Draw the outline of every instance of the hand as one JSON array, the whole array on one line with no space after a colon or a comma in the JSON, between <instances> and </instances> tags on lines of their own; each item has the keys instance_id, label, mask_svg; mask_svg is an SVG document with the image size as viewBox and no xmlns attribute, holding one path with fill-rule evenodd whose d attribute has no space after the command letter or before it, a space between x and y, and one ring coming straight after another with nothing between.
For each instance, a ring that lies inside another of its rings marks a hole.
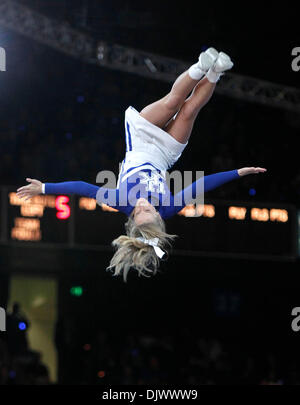
<instances>
[{"instance_id":1,"label":"hand","mask_svg":"<svg viewBox=\"0 0 300 405\"><path fill-rule=\"evenodd\" d=\"M25 201L31 198L36 195L38 195L42 193L42 182L39 181L39 180L27 178L26 181L30 183L29 185L21 187L17 190L17 195L20 199L21 198L25 197Z\"/></svg>"},{"instance_id":2,"label":"hand","mask_svg":"<svg viewBox=\"0 0 300 405\"><path fill-rule=\"evenodd\" d=\"M258 167L246 167L244 168L238 169L238 172L239 176L245 176L250 174L254 174L263 173L267 171L267 169Z\"/></svg>"}]
</instances>

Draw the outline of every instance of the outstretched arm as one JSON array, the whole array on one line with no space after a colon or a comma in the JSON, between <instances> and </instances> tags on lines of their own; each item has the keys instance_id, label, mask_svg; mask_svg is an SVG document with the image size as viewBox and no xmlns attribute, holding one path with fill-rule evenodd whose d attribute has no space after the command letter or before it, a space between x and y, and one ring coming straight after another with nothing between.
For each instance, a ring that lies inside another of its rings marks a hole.
<instances>
[{"instance_id":1,"label":"outstretched arm","mask_svg":"<svg viewBox=\"0 0 300 405\"><path fill-rule=\"evenodd\" d=\"M206 192L214 189L222 185L231 181L250 174L255 174L267 172L265 168L255 167L246 167L237 170L227 171L205 176L201 178L187 187L183 190L175 195L172 206L167 216L174 215L200 195Z\"/></svg>"},{"instance_id":2,"label":"outstretched arm","mask_svg":"<svg viewBox=\"0 0 300 405\"><path fill-rule=\"evenodd\" d=\"M25 198L27 200L38 194L75 194L92 198L96 198L96 194L100 187L81 181L75 181L56 183L43 183L38 180L28 178L25 180L31 184L19 188L17 191L17 195L21 198Z\"/></svg>"},{"instance_id":3,"label":"outstretched arm","mask_svg":"<svg viewBox=\"0 0 300 405\"><path fill-rule=\"evenodd\" d=\"M17 191L18 197L23 198L27 200L31 198L36 195L43 194L74 194L87 197L96 199L99 204L103 203L108 205L121 211L125 210L121 207L119 207L119 195L118 190L114 189L110 189L93 185L82 181L75 181L55 183L43 183L38 180L34 179L27 178L26 180L31 184L21 187Z\"/></svg>"},{"instance_id":4,"label":"outstretched arm","mask_svg":"<svg viewBox=\"0 0 300 405\"><path fill-rule=\"evenodd\" d=\"M247 167L236 170L221 172L214 174L206 176L193 183L182 191L184 198L186 204L194 198L203 192L206 192L214 189L222 185L231 181L247 175L252 174L262 173L266 171L266 168L254 167ZM204 182L204 188L202 191L200 186L202 181ZM199 194L198 189L200 192Z\"/></svg>"}]
</instances>

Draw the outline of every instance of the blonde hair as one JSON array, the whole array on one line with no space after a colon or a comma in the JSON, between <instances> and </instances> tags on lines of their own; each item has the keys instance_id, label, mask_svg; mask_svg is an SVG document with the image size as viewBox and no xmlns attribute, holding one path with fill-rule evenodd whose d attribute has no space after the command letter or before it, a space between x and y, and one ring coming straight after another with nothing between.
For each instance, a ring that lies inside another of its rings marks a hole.
<instances>
[{"instance_id":1,"label":"blonde hair","mask_svg":"<svg viewBox=\"0 0 300 405\"><path fill-rule=\"evenodd\" d=\"M114 276L123 274L123 278L126 283L127 279L127 274L132 267L138 271L139 276L149 277L157 273L160 261L153 247L144 243L136 238L141 237L147 239L159 238L158 246L164 250L167 254L167 248L171 247L171 242L177 235L171 235L166 233L165 225L160 215L158 214L154 222L136 225L132 213L125 224L126 234L120 236L112 242L112 246L117 249L106 270L114 271Z\"/></svg>"}]
</instances>

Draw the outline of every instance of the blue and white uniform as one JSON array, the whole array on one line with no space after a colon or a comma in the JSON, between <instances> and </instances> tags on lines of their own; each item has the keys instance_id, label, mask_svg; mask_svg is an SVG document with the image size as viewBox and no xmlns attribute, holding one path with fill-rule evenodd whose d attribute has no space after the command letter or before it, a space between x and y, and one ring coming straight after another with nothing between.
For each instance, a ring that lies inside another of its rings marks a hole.
<instances>
[{"instance_id":1,"label":"blue and white uniform","mask_svg":"<svg viewBox=\"0 0 300 405\"><path fill-rule=\"evenodd\" d=\"M57 183L44 183L44 194L76 194L96 199L99 204L104 203L124 213L129 216L133 210L139 198L145 198L152 204L164 219L173 216L189 203L203 193L239 177L237 170L228 171L202 177L175 195L171 194L166 181L166 172L177 161L187 144L181 144L165 131L146 120L132 106L126 110L125 117L126 147L126 155L122 163L116 187L112 189L93 185L80 181L76 181Z\"/></svg>"}]
</instances>

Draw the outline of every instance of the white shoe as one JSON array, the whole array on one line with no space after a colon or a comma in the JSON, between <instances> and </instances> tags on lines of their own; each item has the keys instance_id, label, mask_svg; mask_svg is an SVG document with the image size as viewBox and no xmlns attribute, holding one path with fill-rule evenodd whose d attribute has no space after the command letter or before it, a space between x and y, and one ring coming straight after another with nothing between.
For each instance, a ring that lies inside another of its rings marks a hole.
<instances>
[{"instance_id":1,"label":"white shoe","mask_svg":"<svg viewBox=\"0 0 300 405\"><path fill-rule=\"evenodd\" d=\"M232 68L234 64L233 63L228 55L223 52L220 52L217 59L214 64L212 68L213 71L217 73L220 73L228 70Z\"/></svg>"},{"instance_id":2,"label":"white shoe","mask_svg":"<svg viewBox=\"0 0 300 405\"><path fill-rule=\"evenodd\" d=\"M199 62L198 60L197 66L201 71L206 72L212 67L217 60L219 55L218 51L217 50L213 48L209 48L204 52L201 53L199 57Z\"/></svg>"}]
</instances>

